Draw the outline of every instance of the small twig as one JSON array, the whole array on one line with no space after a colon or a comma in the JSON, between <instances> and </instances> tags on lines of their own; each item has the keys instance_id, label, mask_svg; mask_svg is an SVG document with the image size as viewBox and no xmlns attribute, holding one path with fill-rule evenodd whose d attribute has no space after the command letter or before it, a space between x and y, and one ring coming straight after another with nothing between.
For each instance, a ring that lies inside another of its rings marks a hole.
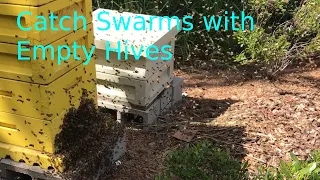
<instances>
[{"instance_id":1,"label":"small twig","mask_svg":"<svg viewBox=\"0 0 320 180\"><path fill-rule=\"evenodd\" d=\"M202 137L198 137L198 139L207 138L215 141L223 144L232 145L237 146L241 146L241 145L231 142L229 142L217 139L213 137L209 136L200 136Z\"/></svg>"},{"instance_id":2,"label":"small twig","mask_svg":"<svg viewBox=\"0 0 320 180\"><path fill-rule=\"evenodd\" d=\"M276 140L276 138L270 134L266 134L253 132L248 132L248 134L259 136L270 138L272 141Z\"/></svg>"},{"instance_id":3,"label":"small twig","mask_svg":"<svg viewBox=\"0 0 320 180\"><path fill-rule=\"evenodd\" d=\"M190 125L208 125L208 123L198 122L189 122Z\"/></svg>"},{"instance_id":4,"label":"small twig","mask_svg":"<svg viewBox=\"0 0 320 180\"><path fill-rule=\"evenodd\" d=\"M181 144L178 144L173 147L170 147L166 148L165 152L163 153L162 157L166 157L168 153L169 154L171 152L176 150L180 145Z\"/></svg>"},{"instance_id":5,"label":"small twig","mask_svg":"<svg viewBox=\"0 0 320 180\"><path fill-rule=\"evenodd\" d=\"M258 161L263 163L265 164L267 163L263 160L255 157L250 154L247 154L247 157L251 158Z\"/></svg>"}]
</instances>

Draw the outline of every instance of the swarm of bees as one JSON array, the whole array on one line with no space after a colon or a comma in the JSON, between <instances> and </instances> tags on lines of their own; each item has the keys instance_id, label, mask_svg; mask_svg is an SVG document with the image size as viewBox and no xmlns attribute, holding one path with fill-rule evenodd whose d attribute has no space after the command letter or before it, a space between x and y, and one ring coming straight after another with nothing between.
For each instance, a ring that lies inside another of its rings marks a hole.
<instances>
[{"instance_id":1,"label":"swarm of bees","mask_svg":"<svg viewBox=\"0 0 320 180\"><path fill-rule=\"evenodd\" d=\"M81 100L80 108L71 108L64 118L61 133L56 136L55 145L57 150L56 154L64 156L63 163L66 168L64 174L67 179L84 179L88 180L95 179L112 179L112 172L114 172L113 167L116 165L112 162L113 150L119 139L123 137L124 133L124 130L122 126L114 120L114 116L109 112L102 112L96 109L94 101L84 96Z\"/></svg>"}]
</instances>

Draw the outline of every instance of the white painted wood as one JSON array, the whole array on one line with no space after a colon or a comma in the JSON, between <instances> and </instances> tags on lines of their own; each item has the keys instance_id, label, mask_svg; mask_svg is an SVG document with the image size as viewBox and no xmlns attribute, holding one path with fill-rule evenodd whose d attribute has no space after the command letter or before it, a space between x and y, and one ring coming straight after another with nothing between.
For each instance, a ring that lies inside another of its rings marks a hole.
<instances>
[{"instance_id":1,"label":"white painted wood","mask_svg":"<svg viewBox=\"0 0 320 180\"><path fill-rule=\"evenodd\" d=\"M132 45L137 53L141 46L145 46L145 47L153 45L160 47L174 40L176 35L181 31L182 27L182 21L178 22L174 19L170 20L164 17L147 15L141 14L137 14L126 12L121 13L117 11L113 10L103 9L98 9L93 12L93 19L95 42L96 48L105 50L107 41L111 43L111 48L117 48L118 46L117 42L121 41L121 51L123 52L125 44ZM119 21L122 16L124 22L128 22L129 17L130 19L130 23L127 30L123 28L117 29L114 23L114 19ZM134 30L134 22L141 22L141 18L137 18L136 16L143 17L146 23L145 30ZM105 14L101 15L101 18L110 22L110 28L107 30L99 30L98 27L103 28L107 26L105 23L98 20L98 14L102 12L108 12L109 15ZM145 52L142 55L146 58ZM133 55L131 50L128 51Z\"/></svg>"},{"instance_id":2,"label":"white painted wood","mask_svg":"<svg viewBox=\"0 0 320 180\"><path fill-rule=\"evenodd\" d=\"M171 49L165 48L169 50L174 58L175 37L180 31L182 27L181 19L178 23L176 19L169 20L164 17L130 13L126 12L121 13L117 11L105 9L98 9L93 12L93 20L95 41L97 61L96 62L96 71L135 79L146 80L154 73L165 64L169 62L161 59L161 57L167 58L168 55L161 52L161 48L165 45L171 46ZM160 60L151 60L146 57L146 48L152 45L157 46L160 50L159 54L153 56L158 56ZM122 16L123 22L127 22L130 17L130 23L126 31L123 27L118 30L113 22L115 18L118 22ZM98 27L102 28L107 26L105 23L98 20L98 14L102 12L108 12L109 15L105 14L101 16L101 18L110 22L110 30L99 30ZM146 26L146 30L134 30L134 22L141 22L141 16L145 20ZM134 59L132 45L135 52L139 52L142 45L144 50L138 60ZM119 47L118 42L120 42L120 47L121 56L119 61L118 52L111 52L109 50L111 48L115 48ZM126 45L128 48L128 60L125 60L124 49ZM110 52L109 56L108 62L106 57L107 51ZM110 48L106 47L106 42L110 43ZM160 31L160 21L162 26Z\"/></svg>"},{"instance_id":3,"label":"white painted wood","mask_svg":"<svg viewBox=\"0 0 320 180\"><path fill-rule=\"evenodd\" d=\"M167 64L163 66L156 72L147 80L139 80L130 78L98 72L96 73L97 79L97 85L98 97L105 99L113 100L111 101L116 104L121 104L121 102L126 102L131 103L135 105L142 106L147 106L166 88L164 87L170 86L173 79L173 61L168 61L172 64Z\"/></svg>"},{"instance_id":4,"label":"white painted wood","mask_svg":"<svg viewBox=\"0 0 320 180\"><path fill-rule=\"evenodd\" d=\"M110 59L107 61L105 57L105 50L101 50L97 49L96 52L97 59L96 60L96 71L99 72L115 75L126 77L129 77L135 79L146 80L148 79L162 67L163 65L168 64L173 64L173 62L168 62L170 61L174 61L173 57L171 60L167 61L160 60L154 61L152 61L142 56L139 60L135 60L133 56L129 56L129 60L123 60L125 59L118 60L117 54L115 53L111 53L110 55ZM167 55L162 55L165 56Z\"/></svg>"},{"instance_id":5,"label":"white painted wood","mask_svg":"<svg viewBox=\"0 0 320 180\"><path fill-rule=\"evenodd\" d=\"M181 100L182 94L182 89L183 79L178 77L174 77L172 82L170 83L170 87L163 90L149 106L144 110L138 109L130 104L131 103L120 102L114 101L116 100L108 99L104 98L101 96L98 97L98 106L103 107L114 110L116 110L119 115L118 121L119 119L121 123L121 121L123 116L121 115L128 113L141 116L142 117L144 121L143 122L146 127L155 123L156 123L157 117L163 113L170 110L171 107L176 103Z\"/></svg>"}]
</instances>

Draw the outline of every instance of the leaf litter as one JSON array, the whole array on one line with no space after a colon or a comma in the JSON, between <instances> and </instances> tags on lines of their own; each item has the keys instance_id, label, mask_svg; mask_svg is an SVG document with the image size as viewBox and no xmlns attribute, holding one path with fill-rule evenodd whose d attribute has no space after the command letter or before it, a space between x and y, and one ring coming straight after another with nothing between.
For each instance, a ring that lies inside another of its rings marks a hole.
<instances>
[{"instance_id":1,"label":"leaf litter","mask_svg":"<svg viewBox=\"0 0 320 180\"><path fill-rule=\"evenodd\" d=\"M264 80L260 78L256 79L242 79L242 76L233 72L201 73L196 72L176 71L175 75L185 78L184 93L188 93L188 98L177 104L166 114L159 117L156 125L148 131L137 131L126 129L128 139L127 144L128 154L117 174L115 179L124 180L131 179L144 180L153 179L155 175L163 171L165 157L177 148L182 148L188 143L173 137L174 133L183 129L197 130L197 134L190 143L202 140L209 140L217 146L225 149L241 161L248 161L250 165L250 172L254 172L257 166L264 165L278 168L280 159L289 160L291 151L301 159L306 159L309 152L320 148L320 68L311 70L291 71L281 76L275 81Z\"/></svg>"}]
</instances>

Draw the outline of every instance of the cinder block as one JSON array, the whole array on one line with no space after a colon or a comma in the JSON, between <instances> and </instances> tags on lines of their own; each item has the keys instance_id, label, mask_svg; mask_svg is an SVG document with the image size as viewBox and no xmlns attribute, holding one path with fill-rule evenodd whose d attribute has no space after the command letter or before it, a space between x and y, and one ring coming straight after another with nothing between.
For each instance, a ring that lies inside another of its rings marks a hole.
<instances>
[{"instance_id":1,"label":"cinder block","mask_svg":"<svg viewBox=\"0 0 320 180\"><path fill-rule=\"evenodd\" d=\"M166 104L168 105L166 106L161 109L161 113L165 113L169 111L172 107L172 102L168 103L170 104Z\"/></svg>"},{"instance_id":2,"label":"cinder block","mask_svg":"<svg viewBox=\"0 0 320 180\"><path fill-rule=\"evenodd\" d=\"M121 114L121 118L117 118L122 120L124 114L132 114L137 116L141 116L143 120L144 127L147 127L155 123L157 118L160 113L160 101L161 100L157 99L150 105L145 109L144 110L136 108L136 107L128 105L113 103L109 101L98 98L98 106L103 107L114 110L116 110Z\"/></svg>"},{"instance_id":3,"label":"cinder block","mask_svg":"<svg viewBox=\"0 0 320 180\"><path fill-rule=\"evenodd\" d=\"M166 88L164 87L170 86L170 82L172 81L173 77L173 63L170 65L165 65L157 72L153 75L147 80L145 81L128 78L97 72L98 86L97 84L98 97L103 100L107 100L107 99L111 100L115 102L126 102L131 103L135 105L142 106L147 106Z\"/></svg>"},{"instance_id":4,"label":"cinder block","mask_svg":"<svg viewBox=\"0 0 320 180\"><path fill-rule=\"evenodd\" d=\"M90 91L96 88L96 84L95 63L94 58L92 58L91 62L85 66L81 64L66 74L51 83L47 85L43 85L24 82L0 78L0 112L9 113L17 115L35 118L45 120L51 120L60 115L60 113L66 110L81 98L83 89Z\"/></svg>"},{"instance_id":5,"label":"cinder block","mask_svg":"<svg viewBox=\"0 0 320 180\"><path fill-rule=\"evenodd\" d=\"M183 79L178 77L174 77L172 83L171 82L171 87L167 89L160 95L161 101L161 113L165 113L167 111L176 103L182 99L182 91Z\"/></svg>"},{"instance_id":6,"label":"cinder block","mask_svg":"<svg viewBox=\"0 0 320 180\"><path fill-rule=\"evenodd\" d=\"M29 47L30 51L26 52L22 52L22 55L26 57L30 57L31 60L27 61L17 60L18 52L18 45L6 43L0 43L0 77L20 81L41 84L48 84L52 82L78 65L86 61L86 56L82 50L78 50L77 53L78 57L82 60L75 60L73 55L66 61L62 61L59 66L57 61L58 53L58 46L66 45L70 47L71 53L74 54L72 46L75 41L78 46L86 46L87 48L91 48L93 42L93 38L92 23L87 28L88 31L77 31L66 36L49 44L55 49L54 56L52 60L51 50L45 50L46 60L42 60L42 52L39 48L36 55L39 60L34 60L33 47ZM63 51L63 55L67 54ZM42 44L45 46L46 44Z\"/></svg>"},{"instance_id":7,"label":"cinder block","mask_svg":"<svg viewBox=\"0 0 320 180\"><path fill-rule=\"evenodd\" d=\"M174 76L172 85L173 89L172 104L173 105L182 99L182 92L183 78L175 77Z\"/></svg>"},{"instance_id":8,"label":"cinder block","mask_svg":"<svg viewBox=\"0 0 320 180\"><path fill-rule=\"evenodd\" d=\"M65 31L61 30L59 25L60 19L64 16L68 16L73 17L76 10L78 16L84 16L86 19L86 25L92 22L92 0L55 0L39 6L31 6L10 4L0 3L0 36L1 42L16 44L20 41L30 41L31 45L47 44L63 37L70 33L74 31L74 18L68 19L64 19L63 24L65 28L71 28L70 31ZM21 12L31 12L33 16L27 15L23 15L22 22L24 27L30 27L35 25L39 21L38 16L42 16L46 17L47 21L47 31L38 31L34 28L30 31L24 31L20 29L17 25L17 18ZM50 25L49 16L52 11L59 18L55 21L54 26L60 30L56 31L52 30L49 25ZM83 23L81 19L77 23L78 29L83 27ZM26 4L28 1L16 0L12 1L10 0L11 3L18 2L26 2L22 4ZM37 4L41 1L29 1L34 3L32 4ZM9 0L0 0L5 1L9 2Z\"/></svg>"},{"instance_id":9,"label":"cinder block","mask_svg":"<svg viewBox=\"0 0 320 180\"><path fill-rule=\"evenodd\" d=\"M168 109L166 108L171 108L169 107L169 103L170 105L172 101L173 89L174 88L170 87L166 89L159 95L161 96L159 96L161 103L161 112L164 112Z\"/></svg>"}]
</instances>

